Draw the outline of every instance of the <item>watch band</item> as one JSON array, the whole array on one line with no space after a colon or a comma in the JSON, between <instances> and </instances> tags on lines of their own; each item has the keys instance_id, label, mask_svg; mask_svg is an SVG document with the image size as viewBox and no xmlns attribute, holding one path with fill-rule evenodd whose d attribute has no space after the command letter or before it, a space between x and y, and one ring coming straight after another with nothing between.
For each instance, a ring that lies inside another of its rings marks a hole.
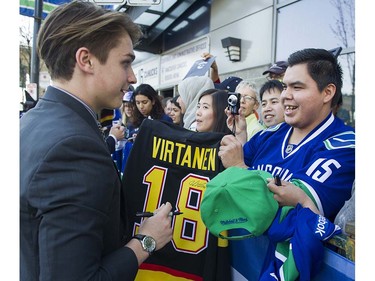
<instances>
[{"instance_id":1,"label":"watch band","mask_svg":"<svg viewBox=\"0 0 375 281\"><path fill-rule=\"evenodd\" d=\"M140 241L142 247L144 251L148 252L149 256L150 255L155 251L156 247L156 241L150 236L145 235L141 234L137 234L132 237Z\"/></svg>"},{"instance_id":2,"label":"watch band","mask_svg":"<svg viewBox=\"0 0 375 281\"><path fill-rule=\"evenodd\" d=\"M141 234L137 234L132 237L133 238L134 238L140 241L141 241L145 238L143 237L146 237L146 235Z\"/></svg>"}]
</instances>

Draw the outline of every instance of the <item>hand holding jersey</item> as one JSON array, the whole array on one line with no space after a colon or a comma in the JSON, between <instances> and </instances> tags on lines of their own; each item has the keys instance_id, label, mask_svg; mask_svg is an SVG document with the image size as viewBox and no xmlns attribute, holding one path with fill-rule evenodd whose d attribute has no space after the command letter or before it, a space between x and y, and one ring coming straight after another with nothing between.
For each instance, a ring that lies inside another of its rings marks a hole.
<instances>
[{"instance_id":1,"label":"hand holding jersey","mask_svg":"<svg viewBox=\"0 0 375 281\"><path fill-rule=\"evenodd\" d=\"M234 166L245 168L249 168L244 163L243 147L242 143L236 137L232 135L226 135L221 139L218 155L221 160L224 167L226 168Z\"/></svg>"}]
</instances>

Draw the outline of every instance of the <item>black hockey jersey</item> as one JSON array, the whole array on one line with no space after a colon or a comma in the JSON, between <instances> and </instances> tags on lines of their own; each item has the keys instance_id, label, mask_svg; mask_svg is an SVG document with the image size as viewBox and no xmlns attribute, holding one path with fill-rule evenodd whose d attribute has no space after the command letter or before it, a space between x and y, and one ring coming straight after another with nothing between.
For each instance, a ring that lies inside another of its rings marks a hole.
<instances>
[{"instance_id":1,"label":"black hockey jersey","mask_svg":"<svg viewBox=\"0 0 375 281\"><path fill-rule=\"evenodd\" d=\"M207 182L224 169L217 155L223 133L205 133L191 131L167 122L145 119L142 124L129 156L123 176L123 191L126 209L126 219L129 224L127 238L137 233L141 218L134 217L137 211L153 211L168 200L172 205L173 209L184 213L172 218L172 224L174 229L172 241L163 248L155 252L141 265L137 275L136 281L200 280L225 281L231 280L229 252L227 242L217 238L209 233L200 216L200 204L204 194Z\"/></svg>"}]
</instances>

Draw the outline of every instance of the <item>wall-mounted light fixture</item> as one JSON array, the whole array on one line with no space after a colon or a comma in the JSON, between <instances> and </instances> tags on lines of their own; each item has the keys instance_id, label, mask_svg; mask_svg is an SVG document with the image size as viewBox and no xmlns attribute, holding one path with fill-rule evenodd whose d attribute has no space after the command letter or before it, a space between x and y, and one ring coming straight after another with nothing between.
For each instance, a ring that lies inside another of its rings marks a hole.
<instances>
[{"instance_id":1,"label":"wall-mounted light fixture","mask_svg":"<svg viewBox=\"0 0 375 281\"><path fill-rule=\"evenodd\" d=\"M221 40L222 43L222 47L227 49L226 50L227 56L228 56L230 61L240 61L241 59L241 39L230 37L228 37Z\"/></svg>"}]
</instances>

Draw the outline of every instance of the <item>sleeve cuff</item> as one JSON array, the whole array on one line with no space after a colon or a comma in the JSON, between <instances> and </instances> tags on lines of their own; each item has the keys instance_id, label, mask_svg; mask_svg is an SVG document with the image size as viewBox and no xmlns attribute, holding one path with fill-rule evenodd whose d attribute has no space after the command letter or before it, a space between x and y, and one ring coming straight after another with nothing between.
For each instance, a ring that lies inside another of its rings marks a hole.
<instances>
[{"instance_id":1,"label":"sleeve cuff","mask_svg":"<svg viewBox=\"0 0 375 281\"><path fill-rule=\"evenodd\" d=\"M117 143L117 139L113 134L109 134L108 137L112 137L115 141L115 143Z\"/></svg>"}]
</instances>

